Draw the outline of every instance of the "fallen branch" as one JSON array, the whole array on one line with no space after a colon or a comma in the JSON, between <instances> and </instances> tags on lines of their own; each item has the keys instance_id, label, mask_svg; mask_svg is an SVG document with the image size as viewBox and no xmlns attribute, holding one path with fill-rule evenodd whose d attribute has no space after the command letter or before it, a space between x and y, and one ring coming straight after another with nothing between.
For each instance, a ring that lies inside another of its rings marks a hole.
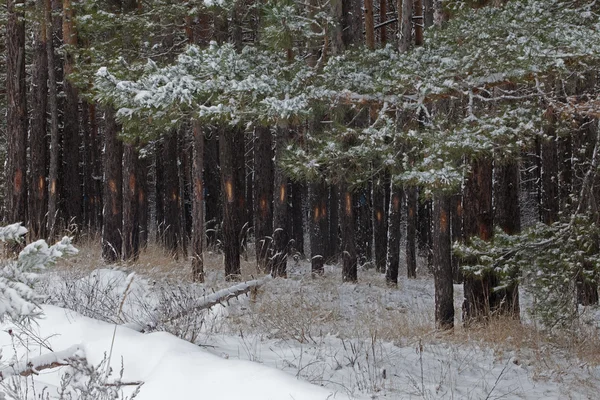
<instances>
[{"instance_id":1,"label":"fallen branch","mask_svg":"<svg viewBox=\"0 0 600 400\"><path fill-rule=\"evenodd\" d=\"M236 298L241 295L249 293L251 290L256 289L272 279L271 275L266 275L264 278L258 279L241 283L225 289L220 290L209 295L206 295L202 298L194 305L188 309L182 310L173 315L170 316L165 320L170 322L185 316L193 312L197 312L203 310L208 309L216 305L224 303L233 298Z\"/></svg>"},{"instance_id":2,"label":"fallen branch","mask_svg":"<svg viewBox=\"0 0 600 400\"><path fill-rule=\"evenodd\" d=\"M74 361L85 359L85 354L83 348L79 345L75 345L62 351L49 353L24 361L18 361L8 365L0 370L0 381L12 376L21 376L25 377L33 374L37 375L39 371L68 365Z\"/></svg>"}]
</instances>

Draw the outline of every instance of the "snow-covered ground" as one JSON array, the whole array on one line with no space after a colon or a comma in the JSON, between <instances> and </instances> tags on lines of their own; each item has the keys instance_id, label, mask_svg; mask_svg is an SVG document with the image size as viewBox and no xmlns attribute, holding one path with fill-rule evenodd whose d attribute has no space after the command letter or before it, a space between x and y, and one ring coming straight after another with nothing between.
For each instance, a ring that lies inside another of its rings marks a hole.
<instances>
[{"instance_id":1,"label":"snow-covered ground","mask_svg":"<svg viewBox=\"0 0 600 400\"><path fill-rule=\"evenodd\" d=\"M64 349L79 344L89 362L99 364L109 353L113 372L109 382L113 382L122 366L124 383L142 382L137 399L279 400L303 399L595 399L600 397L600 367L545 340L536 341L533 329L521 329L518 325L488 328L509 331L497 333L499 343L478 331L466 331L460 327L461 285L456 285L457 328L453 334L433 330L433 281L428 277L401 281L398 288L387 288L381 276L370 270L361 272L359 284L340 284L339 268L329 265L324 278L311 279L306 262L291 264L290 280L270 280L257 293L231 300L228 305L214 307L208 312L197 312L175 321L161 321L161 316L168 315L203 296L218 279L218 272L210 273L206 287L183 282L169 283L119 270L101 269L79 278L64 273L48 273L40 289L54 305L44 305L45 316L32 326L33 334L24 335L21 328L5 325L0 335L3 362L10 362L16 352L21 359ZM61 377L70 367L43 370L33 377L37 395L45 388L51 399L57 394ZM142 327L170 331L137 332ZM135 386L125 386L124 395L133 393ZM523 339L521 330L529 332L534 337ZM19 340L26 337L27 350Z\"/></svg>"}]
</instances>

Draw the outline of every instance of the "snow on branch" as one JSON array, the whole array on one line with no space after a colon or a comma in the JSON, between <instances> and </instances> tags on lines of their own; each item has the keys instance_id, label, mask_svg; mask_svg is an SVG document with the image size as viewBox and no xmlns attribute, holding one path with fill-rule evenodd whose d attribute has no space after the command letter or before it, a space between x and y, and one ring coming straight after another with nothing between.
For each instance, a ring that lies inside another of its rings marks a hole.
<instances>
[{"instance_id":1,"label":"snow on branch","mask_svg":"<svg viewBox=\"0 0 600 400\"><path fill-rule=\"evenodd\" d=\"M0 227L0 242L15 241L20 241L25 234L27 233L27 229L20 224L22 223L16 223L4 227Z\"/></svg>"},{"instance_id":2,"label":"snow on branch","mask_svg":"<svg viewBox=\"0 0 600 400\"><path fill-rule=\"evenodd\" d=\"M81 345L75 345L58 352L53 352L46 354L24 361L17 361L5 367L0 369L0 381L13 376L21 376L25 377L34 374L38 374L39 371L68 365L73 361L85 359L85 353Z\"/></svg>"},{"instance_id":3,"label":"snow on branch","mask_svg":"<svg viewBox=\"0 0 600 400\"><path fill-rule=\"evenodd\" d=\"M191 313L211 308L216 305L224 303L231 299L236 298L241 295L249 293L250 291L263 285L272 279L271 275L268 275L260 279L257 279L241 283L215 292L202 298L195 304L189 308L178 312L173 315L169 316L168 320L171 321L175 320Z\"/></svg>"}]
</instances>

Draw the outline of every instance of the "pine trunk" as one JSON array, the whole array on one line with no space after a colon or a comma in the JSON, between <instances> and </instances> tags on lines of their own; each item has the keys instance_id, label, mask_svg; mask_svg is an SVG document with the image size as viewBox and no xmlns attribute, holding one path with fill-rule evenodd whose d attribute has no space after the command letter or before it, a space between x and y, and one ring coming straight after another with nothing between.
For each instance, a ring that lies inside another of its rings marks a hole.
<instances>
[{"instance_id":1,"label":"pine trunk","mask_svg":"<svg viewBox=\"0 0 600 400\"><path fill-rule=\"evenodd\" d=\"M377 272L384 273L386 269L387 243L387 215L386 208L389 209L389 204L385 204L385 189L383 179L374 184L372 192L373 201L373 231L374 241L375 265Z\"/></svg>"},{"instance_id":2,"label":"pine trunk","mask_svg":"<svg viewBox=\"0 0 600 400\"><path fill-rule=\"evenodd\" d=\"M71 81L74 65L73 56L68 50L65 55L64 64L63 91L64 97L63 140L63 174L62 178L63 210L67 223L79 226L82 221L82 181L80 173L80 154L81 138L79 132L79 103L77 89ZM74 23L74 10L71 0L63 0L63 43L71 47L77 47L77 35Z\"/></svg>"},{"instance_id":3,"label":"pine trunk","mask_svg":"<svg viewBox=\"0 0 600 400\"><path fill-rule=\"evenodd\" d=\"M342 235L341 248L343 265L342 266L342 278L344 282L357 282L357 266L358 260L355 241L355 234L356 230L355 226L354 203L354 195L345 184L340 184L340 196L342 204L340 216L340 224Z\"/></svg>"},{"instance_id":4,"label":"pine trunk","mask_svg":"<svg viewBox=\"0 0 600 400\"><path fill-rule=\"evenodd\" d=\"M483 240L490 240L493 232L492 185L492 166L491 161L483 160L477 160L472 163L472 171L465 184L464 207L464 230L465 238L468 242L471 237L478 237ZM496 277L489 273L476 276L472 275L465 276L464 285L465 299L463 305L463 317L466 325L475 320L483 320L489 318L497 305L493 303L492 292L497 283ZM473 262L476 260L466 260L466 262Z\"/></svg>"},{"instance_id":5,"label":"pine trunk","mask_svg":"<svg viewBox=\"0 0 600 400\"><path fill-rule=\"evenodd\" d=\"M123 162L124 166L123 174L124 178L123 185L123 259L126 261L136 261L139 256L139 218L138 195L138 186L137 177L139 173L139 155L135 145L131 144L126 144L124 148Z\"/></svg>"},{"instance_id":6,"label":"pine trunk","mask_svg":"<svg viewBox=\"0 0 600 400\"><path fill-rule=\"evenodd\" d=\"M304 185L298 182L294 182L291 184L292 198L292 217L291 215L292 223L292 235L294 250L297 253L302 256L304 255L304 210L303 201L305 196ZM337 234L337 229L334 230Z\"/></svg>"},{"instance_id":7,"label":"pine trunk","mask_svg":"<svg viewBox=\"0 0 600 400\"><path fill-rule=\"evenodd\" d=\"M496 189L495 214L494 219L497 225L506 233L510 235L514 235L520 233L521 229L519 191L520 193L520 173L518 161L510 160L506 164L498 166L496 174ZM492 302L500 304L500 312L507 315L518 319L520 315L519 304L519 294L517 280L518 276L512 276L511 278L515 283L502 290L498 290L494 292L493 296L499 298Z\"/></svg>"},{"instance_id":8,"label":"pine trunk","mask_svg":"<svg viewBox=\"0 0 600 400\"><path fill-rule=\"evenodd\" d=\"M328 192L325 183L320 182L311 184L309 196L311 209L310 222L310 236L311 258L311 269L313 274L324 274L325 253L325 244L328 238L325 234L327 231L327 197Z\"/></svg>"},{"instance_id":9,"label":"pine trunk","mask_svg":"<svg viewBox=\"0 0 600 400\"><path fill-rule=\"evenodd\" d=\"M223 195L223 221L222 226L224 261L225 276L227 280L236 280L241 279L239 230L240 226L239 218L240 216L239 205L237 201L243 189L239 186L236 177L236 163L234 158L240 155L234 153L236 146L235 140L240 140L237 134L237 130L228 127L220 130L219 145L219 152L221 179L221 188Z\"/></svg>"},{"instance_id":10,"label":"pine trunk","mask_svg":"<svg viewBox=\"0 0 600 400\"><path fill-rule=\"evenodd\" d=\"M162 150L162 159L164 162L162 165L162 174L164 189L163 242L166 249L172 257L178 258L181 244L181 235L180 216L181 212L180 205L180 187L178 165L178 130L173 130L169 135L165 137Z\"/></svg>"},{"instance_id":11,"label":"pine trunk","mask_svg":"<svg viewBox=\"0 0 600 400\"><path fill-rule=\"evenodd\" d=\"M46 229L49 237L54 237L55 233L58 201L57 185L58 175L59 153L59 134L58 95L53 39L53 26L52 17L51 0L45 0L45 7L44 12L46 24L46 52L48 67L48 106L50 114L50 137L49 160L48 183L48 203L47 224Z\"/></svg>"},{"instance_id":12,"label":"pine trunk","mask_svg":"<svg viewBox=\"0 0 600 400\"><path fill-rule=\"evenodd\" d=\"M369 50L375 50L375 42L374 19L374 13L373 0L364 0L365 29L365 37L366 45Z\"/></svg>"},{"instance_id":13,"label":"pine trunk","mask_svg":"<svg viewBox=\"0 0 600 400\"><path fill-rule=\"evenodd\" d=\"M102 239L102 256L105 261L109 263L117 262L121 258L122 244L122 174L122 168L123 150L122 145L118 138L119 127L116 122L115 117L115 112L108 108L105 113L106 127L105 127L104 160L104 188L103 186L104 199Z\"/></svg>"},{"instance_id":14,"label":"pine trunk","mask_svg":"<svg viewBox=\"0 0 600 400\"><path fill-rule=\"evenodd\" d=\"M289 232L290 224L288 208L288 180L279 164L285 145L286 139L283 135L287 132L281 131L276 141L273 198L274 196L273 211L273 261L271 273L273 277L287 277L287 267L288 247L290 235Z\"/></svg>"},{"instance_id":15,"label":"pine trunk","mask_svg":"<svg viewBox=\"0 0 600 400\"><path fill-rule=\"evenodd\" d=\"M448 195L439 194L435 196L433 207L433 227L434 231L433 240L433 266L435 293L435 315L436 327L443 330L452 329L454 325L454 304L453 281L453 273L451 259L451 242L450 219L450 199Z\"/></svg>"},{"instance_id":16,"label":"pine trunk","mask_svg":"<svg viewBox=\"0 0 600 400\"><path fill-rule=\"evenodd\" d=\"M414 5L414 19L413 19L415 35L415 46L422 46L424 42L424 28L423 5L423 0L415 0Z\"/></svg>"},{"instance_id":17,"label":"pine trunk","mask_svg":"<svg viewBox=\"0 0 600 400\"><path fill-rule=\"evenodd\" d=\"M414 187L409 187L406 191L407 214L406 227L406 251L407 273L407 278L416 278L417 261L416 252L417 221L417 212L418 204L417 189Z\"/></svg>"},{"instance_id":18,"label":"pine trunk","mask_svg":"<svg viewBox=\"0 0 600 400\"><path fill-rule=\"evenodd\" d=\"M220 163L219 158L219 138L216 130L212 129L207 131L205 135L204 177L205 179L205 205L206 209L205 224L207 240L207 245L214 248L221 239L220 232L221 222L223 218L222 214L223 212L221 202L221 181L219 167Z\"/></svg>"},{"instance_id":19,"label":"pine trunk","mask_svg":"<svg viewBox=\"0 0 600 400\"><path fill-rule=\"evenodd\" d=\"M192 267L192 276L194 281L200 282L204 282L204 263L203 254L204 232L204 207L203 194L204 192L202 175L204 163L204 132L199 122L195 122L193 126L193 159L192 180L193 184L192 197L193 210L192 217L192 236L191 245Z\"/></svg>"},{"instance_id":20,"label":"pine trunk","mask_svg":"<svg viewBox=\"0 0 600 400\"><path fill-rule=\"evenodd\" d=\"M27 167L27 114L26 91L25 52L25 24L23 12L23 1L17 0L8 0L8 19L6 29L7 50L6 57L6 79L7 109L6 120L7 156L5 168L6 180L6 200L7 223L21 222L27 225L27 183L26 179Z\"/></svg>"},{"instance_id":21,"label":"pine trunk","mask_svg":"<svg viewBox=\"0 0 600 400\"><path fill-rule=\"evenodd\" d=\"M327 248L327 258L334 262L338 261L340 244L339 241L339 225L340 221L339 214L339 197L338 188L335 184L328 187L329 192L328 211L328 222L327 233L329 238Z\"/></svg>"},{"instance_id":22,"label":"pine trunk","mask_svg":"<svg viewBox=\"0 0 600 400\"><path fill-rule=\"evenodd\" d=\"M271 245L273 222L273 210L272 206L273 202L273 159L272 136L271 131L269 127L258 126L255 130L254 151L254 205L255 209L254 216L255 245L256 249L257 266L259 271L264 272L270 270L269 261L269 250Z\"/></svg>"},{"instance_id":23,"label":"pine trunk","mask_svg":"<svg viewBox=\"0 0 600 400\"><path fill-rule=\"evenodd\" d=\"M401 228L401 222L402 200L403 195L401 187L392 186L389 204L389 220L387 238L388 236L387 254L386 283L391 286L396 286L398 282L399 269L400 263L400 250Z\"/></svg>"},{"instance_id":24,"label":"pine trunk","mask_svg":"<svg viewBox=\"0 0 600 400\"><path fill-rule=\"evenodd\" d=\"M410 47L412 40L412 32L413 0L397 0L397 5L399 29L398 42L398 48L400 52L406 52Z\"/></svg>"},{"instance_id":25,"label":"pine trunk","mask_svg":"<svg viewBox=\"0 0 600 400\"><path fill-rule=\"evenodd\" d=\"M33 47L34 57L32 71L32 111L30 138L30 178L29 215L29 227L31 239L36 239L46 238L46 224L45 217L47 209L47 190L46 179L48 166L47 153L47 135L48 61L46 53L46 37L47 31L46 22L43 17L36 27ZM44 4L43 0L36 0L36 11L43 16Z\"/></svg>"}]
</instances>

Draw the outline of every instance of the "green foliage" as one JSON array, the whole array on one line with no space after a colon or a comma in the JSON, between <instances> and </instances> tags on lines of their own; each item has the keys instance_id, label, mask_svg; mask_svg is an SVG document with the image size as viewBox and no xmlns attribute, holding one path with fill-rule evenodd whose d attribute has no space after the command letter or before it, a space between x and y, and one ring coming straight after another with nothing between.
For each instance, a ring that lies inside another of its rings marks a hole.
<instances>
[{"instance_id":1,"label":"green foliage","mask_svg":"<svg viewBox=\"0 0 600 400\"><path fill-rule=\"evenodd\" d=\"M497 229L492 240L484 241L476 237L467 245L457 243L454 247L455 253L468 263L462 267L465 274L481 275L492 272L501 279L501 285L494 290L499 290L520 282L526 283L525 288L535 298L531 313L549 328L570 326L578 317L577 304L576 282L581 281L596 282L597 275L600 271L600 255L597 242L600 237L600 228L595 220L586 215L575 215L568 221L547 225L540 223L518 235L508 235Z\"/></svg>"},{"instance_id":2,"label":"green foliage","mask_svg":"<svg viewBox=\"0 0 600 400\"><path fill-rule=\"evenodd\" d=\"M549 103L558 101L552 82L557 82L595 70L600 64L600 23L597 12L599 6L590 1L575 3L560 0L538 1L509 1L503 7L458 8L454 17L443 29L428 29L426 45L401 55L391 46L373 51L358 48L330 58L324 65L312 65L307 61L315 44L321 43L331 21L323 10L310 10L293 1L271 1L264 4L261 46L248 45L238 51L232 45L212 43L206 50L191 46L170 66L161 67L152 62L128 79L116 68L107 63L96 76L95 85L99 99L116 105L125 128L134 135L144 135L152 124L160 131L188 119L198 119L214 123L249 124L297 124L319 118L320 122L310 126L303 143L288 149L284 162L290 175L296 178L342 180L354 185L363 184L374 171L387 170L395 182L425 186L429 190L451 190L459 184L465 171L464 159L476 157L516 158L542 130L543 116ZM339 110L354 110L351 118L338 118ZM436 109L443 100L451 104L450 110ZM283 50L295 48L293 61Z\"/></svg>"}]
</instances>

